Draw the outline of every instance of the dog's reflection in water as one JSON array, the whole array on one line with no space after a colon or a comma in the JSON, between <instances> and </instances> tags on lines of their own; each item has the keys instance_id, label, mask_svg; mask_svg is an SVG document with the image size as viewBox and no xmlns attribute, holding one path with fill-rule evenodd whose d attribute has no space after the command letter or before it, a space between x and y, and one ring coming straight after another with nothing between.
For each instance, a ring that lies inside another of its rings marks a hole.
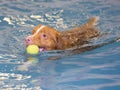
<instances>
[{"instance_id":1,"label":"dog's reflection in water","mask_svg":"<svg viewBox=\"0 0 120 90\"><path fill-rule=\"evenodd\" d=\"M38 62L38 58L34 57L28 57L26 62L25 62L17 68L17 70L24 71L28 71L30 67L36 65Z\"/></svg>"}]
</instances>

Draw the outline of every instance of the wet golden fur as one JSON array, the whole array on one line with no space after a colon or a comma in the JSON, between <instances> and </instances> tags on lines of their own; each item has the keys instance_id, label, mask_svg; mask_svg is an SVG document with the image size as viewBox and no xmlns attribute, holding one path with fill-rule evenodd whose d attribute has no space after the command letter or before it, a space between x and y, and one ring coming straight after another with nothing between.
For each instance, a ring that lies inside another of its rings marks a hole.
<instances>
[{"instance_id":1,"label":"wet golden fur","mask_svg":"<svg viewBox=\"0 0 120 90\"><path fill-rule=\"evenodd\" d=\"M96 23L98 19L97 17L93 17L89 19L87 23L80 26L71 30L63 31L62 32L58 31L57 30L52 28L48 26L47 26L41 30L38 34L33 37L32 38L33 43L31 44L35 44L39 46L39 47L43 47L47 49L45 50L62 50L70 48L77 46L83 45L84 44L89 43L90 39L94 38L95 37L99 36L99 31L95 26ZM32 32L32 36L38 29L39 28L43 25L39 25L35 27ZM45 36L47 37L43 37L43 35Z\"/></svg>"}]
</instances>

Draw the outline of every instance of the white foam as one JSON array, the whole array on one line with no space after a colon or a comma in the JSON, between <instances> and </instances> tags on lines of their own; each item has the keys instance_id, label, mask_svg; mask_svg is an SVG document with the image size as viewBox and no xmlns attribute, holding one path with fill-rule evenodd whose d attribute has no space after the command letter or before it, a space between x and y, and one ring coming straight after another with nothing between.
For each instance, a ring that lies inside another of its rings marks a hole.
<instances>
[{"instance_id":1,"label":"white foam","mask_svg":"<svg viewBox=\"0 0 120 90\"><path fill-rule=\"evenodd\" d=\"M10 18L4 17L4 19L3 20L7 22L9 23L7 24L13 25L12 20L11 22Z\"/></svg>"}]
</instances>

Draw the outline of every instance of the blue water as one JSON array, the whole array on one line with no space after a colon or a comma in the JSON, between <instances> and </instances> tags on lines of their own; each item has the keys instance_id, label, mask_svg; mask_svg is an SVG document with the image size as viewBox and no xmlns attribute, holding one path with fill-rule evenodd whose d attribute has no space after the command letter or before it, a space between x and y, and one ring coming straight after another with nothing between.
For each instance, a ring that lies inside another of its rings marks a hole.
<instances>
[{"instance_id":1,"label":"blue water","mask_svg":"<svg viewBox=\"0 0 120 90\"><path fill-rule=\"evenodd\" d=\"M59 30L59 31L71 29L71 28L85 23L88 18L92 16L99 16L100 20L98 24L98 27L102 33L109 33L109 35L106 35L97 40L93 40L92 44L105 43L120 36L120 0L0 0L0 90L120 90L120 42L118 41L93 50L72 55L66 55L64 51L59 53L57 51L41 53L40 55L36 56L30 56L25 53L24 38L25 37L30 34L33 27L39 24L43 24L51 26ZM58 60L49 60L53 58ZM61 56L61 58L58 57Z\"/></svg>"}]
</instances>

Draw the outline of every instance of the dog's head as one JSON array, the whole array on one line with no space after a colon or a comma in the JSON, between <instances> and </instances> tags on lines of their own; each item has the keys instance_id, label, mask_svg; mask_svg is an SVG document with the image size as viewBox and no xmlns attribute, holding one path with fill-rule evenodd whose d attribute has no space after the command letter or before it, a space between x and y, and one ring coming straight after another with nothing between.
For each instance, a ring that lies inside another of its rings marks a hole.
<instances>
[{"instance_id":1,"label":"dog's head","mask_svg":"<svg viewBox=\"0 0 120 90\"><path fill-rule=\"evenodd\" d=\"M61 42L60 33L58 31L48 26L40 25L36 26L32 31L32 35L29 36L25 38L25 42L26 46L33 44L37 45L40 49L40 51L49 50L54 50L60 48L58 47L62 47L61 46L60 40Z\"/></svg>"}]
</instances>

